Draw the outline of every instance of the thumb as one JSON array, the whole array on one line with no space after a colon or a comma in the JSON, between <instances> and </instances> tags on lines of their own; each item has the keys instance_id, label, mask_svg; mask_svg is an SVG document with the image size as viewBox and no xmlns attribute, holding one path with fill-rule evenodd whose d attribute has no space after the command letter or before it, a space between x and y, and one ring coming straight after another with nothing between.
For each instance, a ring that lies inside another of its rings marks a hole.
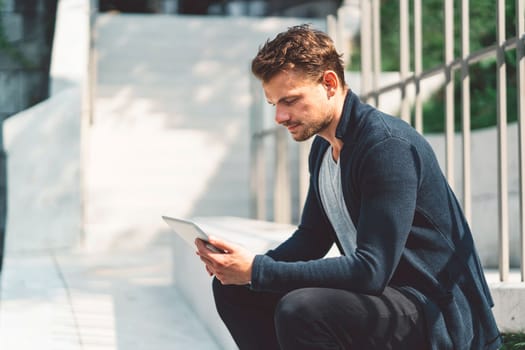
<instances>
[{"instance_id":1,"label":"thumb","mask_svg":"<svg viewBox=\"0 0 525 350\"><path fill-rule=\"evenodd\" d=\"M214 246L220 249L228 252L232 252L235 250L235 246L232 244L228 242L218 238L214 236L209 236L208 238L208 242L210 243Z\"/></svg>"}]
</instances>

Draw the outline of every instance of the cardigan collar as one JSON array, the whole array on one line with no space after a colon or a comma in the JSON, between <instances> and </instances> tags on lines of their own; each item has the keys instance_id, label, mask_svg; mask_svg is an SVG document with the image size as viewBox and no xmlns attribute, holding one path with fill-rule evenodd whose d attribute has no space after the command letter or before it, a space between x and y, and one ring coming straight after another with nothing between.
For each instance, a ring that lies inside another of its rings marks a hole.
<instances>
[{"instance_id":1,"label":"cardigan collar","mask_svg":"<svg viewBox=\"0 0 525 350\"><path fill-rule=\"evenodd\" d=\"M351 112L355 105L358 101L358 97L349 89L345 98L343 109L340 120L336 129L336 138L343 140L345 136L350 130L349 130L351 118L352 113Z\"/></svg>"}]
</instances>

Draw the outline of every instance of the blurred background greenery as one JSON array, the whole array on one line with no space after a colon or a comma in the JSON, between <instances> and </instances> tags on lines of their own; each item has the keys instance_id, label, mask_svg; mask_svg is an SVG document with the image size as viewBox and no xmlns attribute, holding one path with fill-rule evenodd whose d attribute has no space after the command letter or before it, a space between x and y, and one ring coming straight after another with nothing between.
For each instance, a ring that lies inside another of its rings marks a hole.
<instances>
[{"instance_id":1,"label":"blurred background greenery","mask_svg":"<svg viewBox=\"0 0 525 350\"><path fill-rule=\"evenodd\" d=\"M497 94L496 57L478 62L470 66L471 98L471 128L475 129L496 125ZM444 60L444 13L442 0L426 0L422 2L423 42L423 69L427 70L441 65ZM496 18L497 14L496 1L492 0L477 0L474 7L471 1L470 12L470 52L474 52L480 49L497 43ZM399 2L383 0L381 4L381 25L382 71L399 71L399 32ZM444 128L444 88L433 95L431 99L424 104L423 111L424 124L423 131L427 133L443 132ZM507 81L507 118L509 122L517 120L516 55L515 48L506 52L505 56L507 67L506 71ZM454 57L461 57L461 1L454 1ZM461 129L461 73L457 70L454 75L455 89L455 125L457 131ZM513 38L516 34L516 24L515 5L513 1L506 1L506 38ZM360 70L359 37L357 37L349 69L355 71ZM411 8L410 23L411 33L413 37L413 9ZM414 61L412 56L411 62L413 70Z\"/></svg>"}]
</instances>

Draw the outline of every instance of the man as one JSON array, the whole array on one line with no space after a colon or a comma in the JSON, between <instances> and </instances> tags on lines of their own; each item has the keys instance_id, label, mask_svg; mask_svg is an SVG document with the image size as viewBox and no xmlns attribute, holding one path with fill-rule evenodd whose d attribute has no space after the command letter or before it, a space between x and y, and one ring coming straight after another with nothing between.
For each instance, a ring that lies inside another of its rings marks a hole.
<instances>
[{"instance_id":1,"label":"man","mask_svg":"<svg viewBox=\"0 0 525 350\"><path fill-rule=\"evenodd\" d=\"M275 121L287 128L297 142L316 136L309 155L310 187L298 229L286 242L263 255L254 255L241 247L216 239L210 242L228 253L218 254L207 250L202 241L196 241L198 253L210 274L215 276L213 287L218 312L241 349L401 349L405 350L496 349L501 345L501 338L491 311L493 304L474 245L470 230L456 199L441 171L432 149L422 136L406 123L361 102L346 84L341 60L328 36L307 26L296 26L265 43L252 62L252 71L261 81L268 102L275 106ZM334 242L342 253L341 257L323 258Z\"/></svg>"}]
</instances>

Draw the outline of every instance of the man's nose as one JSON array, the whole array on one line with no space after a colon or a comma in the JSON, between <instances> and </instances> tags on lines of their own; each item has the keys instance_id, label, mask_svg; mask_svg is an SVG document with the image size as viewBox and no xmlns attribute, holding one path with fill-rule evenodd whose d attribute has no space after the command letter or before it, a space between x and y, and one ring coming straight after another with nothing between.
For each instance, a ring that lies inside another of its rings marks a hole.
<instances>
[{"instance_id":1,"label":"man's nose","mask_svg":"<svg viewBox=\"0 0 525 350\"><path fill-rule=\"evenodd\" d=\"M276 107L275 114L275 119L276 123L281 124L289 120L290 118L289 114L286 110L282 108Z\"/></svg>"}]
</instances>

